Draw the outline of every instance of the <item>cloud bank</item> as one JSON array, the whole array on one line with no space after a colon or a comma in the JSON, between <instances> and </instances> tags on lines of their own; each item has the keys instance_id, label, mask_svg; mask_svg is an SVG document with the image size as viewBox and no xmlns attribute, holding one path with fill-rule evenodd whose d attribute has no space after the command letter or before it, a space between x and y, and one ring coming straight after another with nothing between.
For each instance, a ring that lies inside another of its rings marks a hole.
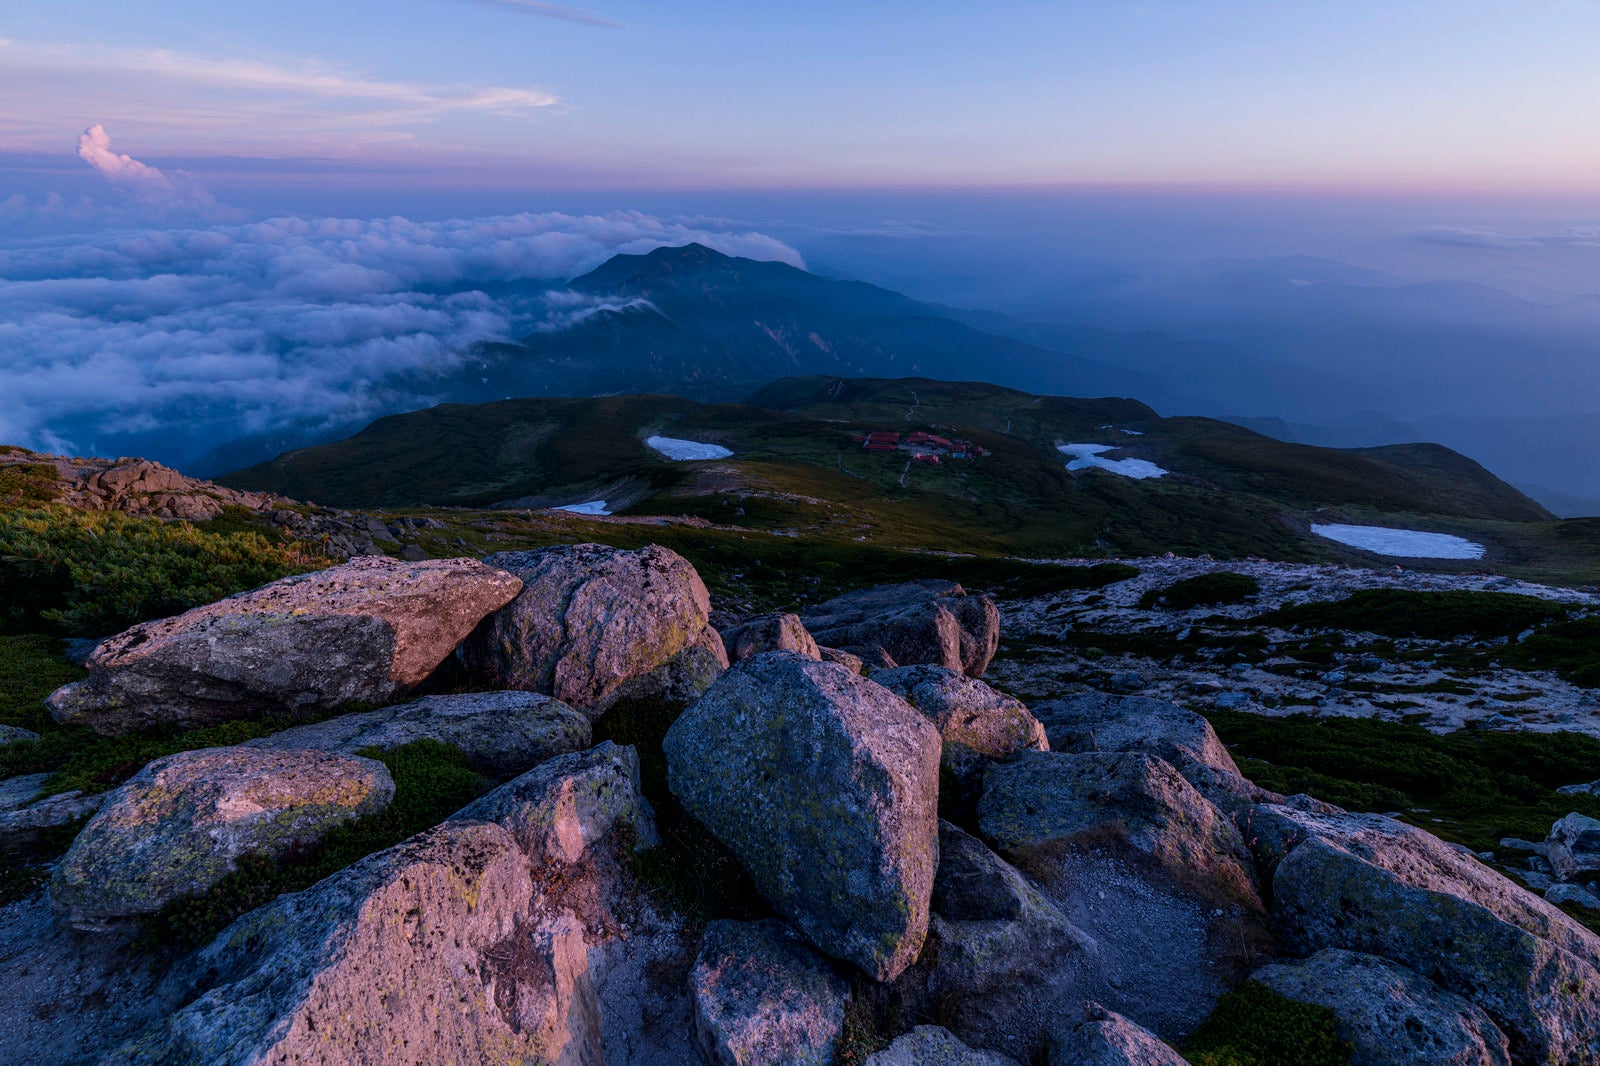
<instances>
[{"instance_id":1,"label":"cloud bank","mask_svg":"<svg viewBox=\"0 0 1600 1066\"><path fill-rule=\"evenodd\" d=\"M142 228L20 242L0 251L0 351L6 352L7 388L0 393L0 441L47 450L92 453L166 440L159 458L185 463L232 436L298 433L351 425L384 413L436 403L429 384L464 366L474 345L574 323L600 306L543 299L554 283L575 277L615 255L698 241L725 253L804 265L791 247L758 233L698 226L636 213L581 216L547 213L436 221L284 217L246 224ZM118 183L165 192L167 175L111 151L109 142L89 131L87 161Z\"/></svg>"}]
</instances>

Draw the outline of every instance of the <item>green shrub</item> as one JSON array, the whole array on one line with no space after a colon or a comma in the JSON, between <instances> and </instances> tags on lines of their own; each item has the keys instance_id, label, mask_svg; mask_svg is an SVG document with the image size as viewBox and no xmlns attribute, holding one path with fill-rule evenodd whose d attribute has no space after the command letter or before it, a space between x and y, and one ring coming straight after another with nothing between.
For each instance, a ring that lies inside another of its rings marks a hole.
<instances>
[{"instance_id":1,"label":"green shrub","mask_svg":"<svg viewBox=\"0 0 1600 1066\"><path fill-rule=\"evenodd\" d=\"M313 846L273 861L255 856L240 860L237 869L206 893L174 901L144 921L143 941L150 946L192 948L208 941L235 919L284 893L301 890L371 854L383 850L441 822L483 792L491 783L469 767L464 754L454 747L424 739L389 751L365 750L360 754L386 764L395 783L394 800L385 810L337 827Z\"/></svg>"},{"instance_id":2,"label":"green shrub","mask_svg":"<svg viewBox=\"0 0 1600 1066\"><path fill-rule=\"evenodd\" d=\"M1509 664L1531 669L1550 670L1578 685L1589 688L1600 688L1600 616L1559 621L1544 627L1524 641L1506 648L1504 658Z\"/></svg>"},{"instance_id":3,"label":"green shrub","mask_svg":"<svg viewBox=\"0 0 1600 1066\"><path fill-rule=\"evenodd\" d=\"M0 512L0 621L12 627L33 627L41 621L72 635L94 636L116 631L143 620L174 614L315 566L297 546L276 543L257 533L210 534L191 524L134 518L115 512L83 512L68 507Z\"/></svg>"},{"instance_id":4,"label":"green shrub","mask_svg":"<svg viewBox=\"0 0 1600 1066\"><path fill-rule=\"evenodd\" d=\"M44 701L57 687L82 678L86 671L66 661L59 638L38 634L0 635L0 725L16 726L35 731L50 729L55 724L43 707Z\"/></svg>"},{"instance_id":5,"label":"green shrub","mask_svg":"<svg viewBox=\"0 0 1600 1066\"><path fill-rule=\"evenodd\" d=\"M1185 610L1199 606L1237 603L1257 595L1260 590L1258 581L1253 577L1235 572L1219 571L1184 579L1162 588L1148 590L1141 597L1137 605L1144 609L1163 607L1170 610Z\"/></svg>"},{"instance_id":6,"label":"green shrub","mask_svg":"<svg viewBox=\"0 0 1600 1066\"><path fill-rule=\"evenodd\" d=\"M1393 637L1416 637L1446 639L1465 636L1487 638L1512 635L1565 615L1568 609L1545 600L1516 594L1451 591L1420 591L1393 589L1367 589L1343 599L1287 606L1252 619L1252 623L1291 627L1330 628L1363 631Z\"/></svg>"},{"instance_id":7,"label":"green shrub","mask_svg":"<svg viewBox=\"0 0 1600 1066\"><path fill-rule=\"evenodd\" d=\"M1344 1066L1350 1062L1348 1048L1335 1038L1336 1017L1332 1009L1287 999L1256 981L1248 981L1219 1000L1212 1014L1196 1029L1182 1050L1193 1066Z\"/></svg>"},{"instance_id":8,"label":"green shrub","mask_svg":"<svg viewBox=\"0 0 1600 1066\"><path fill-rule=\"evenodd\" d=\"M9 509L19 507L34 507L48 503L56 498L59 490L59 478L54 465L47 463L20 462L0 465L0 509Z\"/></svg>"}]
</instances>

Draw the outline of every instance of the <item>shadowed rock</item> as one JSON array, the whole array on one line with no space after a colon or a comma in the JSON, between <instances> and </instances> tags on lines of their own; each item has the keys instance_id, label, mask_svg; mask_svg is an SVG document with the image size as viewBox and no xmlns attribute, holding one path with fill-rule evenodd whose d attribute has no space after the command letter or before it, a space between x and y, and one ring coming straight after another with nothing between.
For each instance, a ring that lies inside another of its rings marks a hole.
<instances>
[{"instance_id":1,"label":"shadowed rock","mask_svg":"<svg viewBox=\"0 0 1600 1066\"><path fill-rule=\"evenodd\" d=\"M588 748L592 739L588 717L550 697L534 693L513 691L436 696L374 711L345 715L293 728L245 743L246 747L279 750L307 749L353 754L369 748L389 750L420 740L434 740L460 749L475 768L500 777L515 775L555 756Z\"/></svg>"},{"instance_id":2,"label":"shadowed rock","mask_svg":"<svg viewBox=\"0 0 1600 1066\"><path fill-rule=\"evenodd\" d=\"M808 945L781 920L754 922L714 921L708 925L690 977L695 1009L695 1032L707 1061L718 1066L778 1066L827 1066L835 1062L834 1049L843 1028L848 987Z\"/></svg>"},{"instance_id":3,"label":"shadowed rock","mask_svg":"<svg viewBox=\"0 0 1600 1066\"><path fill-rule=\"evenodd\" d=\"M1600 821L1573 811L1555 822L1545 843L1544 853L1559 879L1563 881L1579 880L1600 870Z\"/></svg>"},{"instance_id":4,"label":"shadowed rock","mask_svg":"<svg viewBox=\"0 0 1600 1066\"><path fill-rule=\"evenodd\" d=\"M1304 960L1265 966L1251 977L1287 998L1330 1008L1338 1018L1335 1036L1351 1048L1351 1066L1511 1066L1507 1038L1481 1009L1459 996L1444 991L1415 972L1374 956L1329 948Z\"/></svg>"},{"instance_id":5,"label":"shadowed rock","mask_svg":"<svg viewBox=\"0 0 1600 1066\"><path fill-rule=\"evenodd\" d=\"M1296 797L1280 805L1261 805L1254 812L1251 836L1262 870L1269 870L1273 918L1286 949L1299 955L1334 947L1379 956L1413 970L1480 1007L1510 1039L1514 1061L1600 1062L1600 939L1558 909L1428 833L1382 816L1348 813Z\"/></svg>"},{"instance_id":6,"label":"shadowed rock","mask_svg":"<svg viewBox=\"0 0 1600 1066\"><path fill-rule=\"evenodd\" d=\"M879 646L899 665L934 663L976 677L982 676L998 648L1000 625L999 610L989 595L969 596L959 584L934 579L873 588L841 596L815 607L803 616L804 625L819 644L855 651L857 647Z\"/></svg>"},{"instance_id":7,"label":"shadowed rock","mask_svg":"<svg viewBox=\"0 0 1600 1066\"><path fill-rule=\"evenodd\" d=\"M1023 750L1050 750L1044 728L1023 703L955 670L935 665L921 665L876 672L872 680L898 694L935 724L945 744L959 743L991 759L1006 759Z\"/></svg>"},{"instance_id":8,"label":"shadowed rock","mask_svg":"<svg viewBox=\"0 0 1600 1066\"><path fill-rule=\"evenodd\" d=\"M865 1066L1018 1066L1015 1060L995 1052L976 1050L969 1047L943 1027L923 1025L898 1038L887 1048L868 1056Z\"/></svg>"},{"instance_id":9,"label":"shadowed rock","mask_svg":"<svg viewBox=\"0 0 1600 1066\"><path fill-rule=\"evenodd\" d=\"M462 660L477 677L498 688L543 692L595 716L605 709L628 682L653 672L705 637L709 615L709 593L691 564L674 552L653 544L637 551L624 551L592 543L490 555L485 562L516 575L526 586L517 597L486 620L461 647Z\"/></svg>"},{"instance_id":10,"label":"shadowed rock","mask_svg":"<svg viewBox=\"0 0 1600 1066\"><path fill-rule=\"evenodd\" d=\"M85 725L104 735L122 734L161 723L192 727L275 712L325 711L358 701L373 704L393 703L430 675L487 614L512 600L522 586L515 577L467 559L409 563L378 557L362 557L324 571L293 577L169 618L141 624L101 643L88 658L89 678L60 688L48 699L51 715L64 724Z\"/></svg>"},{"instance_id":11,"label":"shadowed rock","mask_svg":"<svg viewBox=\"0 0 1600 1066\"><path fill-rule=\"evenodd\" d=\"M388 806L395 788L386 767L372 760L310 751L261 751L244 748L216 748L184 752L155 761L114 792L77 837L51 879L50 893L54 909L76 928L95 930L117 921L156 912L169 901L205 891L237 868L241 856L275 857L321 838L334 826Z\"/></svg>"},{"instance_id":12,"label":"shadowed rock","mask_svg":"<svg viewBox=\"0 0 1600 1066\"><path fill-rule=\"evenodd\" d=\"M1092 752L1143 752L1165 760L1189 777L1191 768L1198 764L1237 775L1238 768L1206 718L1173 704L1145 697L1116 695L1099 692L1085 692L1036 704L1032 711L1047 732L1052 750L1077 753Z\"/></svg>"},{"instance_id":13,"label":"shadowed rock","mask_svg":"<svg viewBox=\"0 0 1600 1066\"><path fill-rule=\"evenodd\" d=\"M897 975L916 957L925 936L937 852L936 817L940 742L934 726L891 692L838 666L776 651L735 665L669 729L664 743L671 789L685 807L740 858L759 890L825 954L849 961L880 981Z\"/></svg>"},{"instance_id":14,"label":"shadowed rock","mask_svg":"<svg viewBox=\"0 0 1600 1066\"><path fill-rule=\"evenodd\" d=\"M774 613L756 617L724 630L722 636L730 660L737 661L770 651L790 651L814 659L822 659L818 646L797 615L790 613Z\"/></svg>"}]
</instances>

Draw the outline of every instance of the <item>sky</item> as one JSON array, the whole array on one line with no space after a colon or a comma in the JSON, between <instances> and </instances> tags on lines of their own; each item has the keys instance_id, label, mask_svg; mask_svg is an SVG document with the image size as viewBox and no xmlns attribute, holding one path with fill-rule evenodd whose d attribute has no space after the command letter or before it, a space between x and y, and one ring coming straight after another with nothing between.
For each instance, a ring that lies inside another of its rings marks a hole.
<instances>
[{"instance_id":1,"label":"sky","mask_svg":"<svg viewBox=\"0 0 1600 1066\"><path fill-rule=\"evenodd\" d=\"M78 132L100 123L118 152L197 175L215 190L397 188L411 191L1130 185L1580 194L1599 185L1600 6L1564 0L1134 0L1027 0L1023 2L700 0L671 4L600 0L583 7L509 0L312 0L220 4L195 0L8 0L0 22L0 173L17 191L35 192L71 172Z\"/></svg>"}]
</instances>

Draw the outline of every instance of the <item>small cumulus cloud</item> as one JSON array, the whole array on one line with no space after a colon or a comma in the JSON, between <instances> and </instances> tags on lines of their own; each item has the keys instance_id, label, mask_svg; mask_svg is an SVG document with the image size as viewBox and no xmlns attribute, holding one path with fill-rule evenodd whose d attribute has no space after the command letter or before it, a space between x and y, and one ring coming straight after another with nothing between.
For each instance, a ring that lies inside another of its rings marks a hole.
<instances>
[{"instance_id":1,"label":"small cumulus cloud","mask_svg":"<svg viewBox=\"0 0 1600 1066\"><path fill-rule=\"evenodd\" d=\"M143 163L126 154L119 154L112 150L110 137L102 125L96 124L83 132L78 139L77 155L114 186L130 193L138 199L158 207L181 207L206 215L219 213L219 206L210 194L197 182L186 174L177 172L170 176L160 169Z\"/></svg>"}]
</instances>

